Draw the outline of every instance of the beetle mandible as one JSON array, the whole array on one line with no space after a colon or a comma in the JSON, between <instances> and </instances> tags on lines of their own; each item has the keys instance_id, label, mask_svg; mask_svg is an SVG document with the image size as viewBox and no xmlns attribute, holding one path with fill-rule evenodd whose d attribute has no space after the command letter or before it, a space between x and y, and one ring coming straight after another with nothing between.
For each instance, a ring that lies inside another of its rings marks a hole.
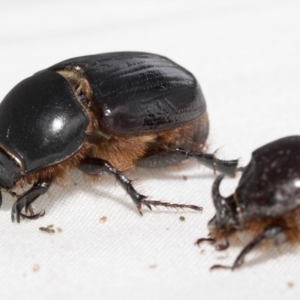
<instances>
[{"instance_id":1,"label":"beetle mandible","mask_svg":"<svg viewBox=\"0 0 300 300\"><path fill-rule=\"evenodd\" d=\"M254 151L250 163L245 167L237 188L234 194L226 198L222 197L219 191L219 187L224 175L219 175L213 184L212 193L216 214L208 225L210 233L210 238L201 238L195 244L199 244L203 241L209 241L213 243L219 242L225 239L225 243L217 244L216 250L224 250L229 246L228 237L239 231L244 230L248 231L254 235L254 239L242 250L231 267L220 265L216 265L211 268L220 268L235 269L242 264L246 255L255 248L267 241L271 241L275 244L279 244L285 242L299 242L300 232L299 222L300 208L300 136L289 136L269 143Z\"/></svg>"},{"instance_id":2,"label":"beetle mandible","mask_svg":"<svg viewBox=\"0 0 300 300\"><path fill-rule=\"evenodd\" d=\"M17 84L6 96L0 106L0 189L18 197L12 208L12 220L20 221L23 207L26 213L33 202L48 190L52 183L63 178L69 169L76 168L87 174L95 175L105 173L112 174L130 196L140 212L143 207L159 206L199 209L199 207L191 205L172 204L159 201L152 201L135 190L130 180L123 175L123 171L134 166L149 167L162 167L177 163L189 157L194 157L209 168L234 175L238 160L227 161L219 160L212 154L205 153L204 149L209 130L209 124L204 97L195 77L182 67L165 57L153 54L137 52L118 52L86 56L66 60L39 72ZM30 186L21 196L14 194L13 189L18 186ZM32 218L40 216L32 213Z\"/></svg>"}]
</instances>

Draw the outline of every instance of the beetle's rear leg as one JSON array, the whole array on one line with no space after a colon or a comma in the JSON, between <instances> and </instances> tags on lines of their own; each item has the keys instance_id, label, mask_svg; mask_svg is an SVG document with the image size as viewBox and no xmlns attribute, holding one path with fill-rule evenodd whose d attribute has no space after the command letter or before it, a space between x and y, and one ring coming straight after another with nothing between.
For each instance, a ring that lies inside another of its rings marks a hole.
<instances>
[{"instance_id":1,"label":"beetle's rear leg","mask_svg":"<svg viewBox=\"0 0 300 300\"><path fill-rule=\"evenodd\" d=\"M244 248L240 253L234 262L235 263L231 266L217 265L212 266L211 269L229 269L233 270L239 267L243 264L245 256L255 248L264 242L270 240L274 242L276 244L280 243L284 240L285 236L285 229L279 226L271 226L266 229L256 237L246 246Z\"/></svg>"},{"instance_id":2,"label":"beetle's rear leg","mask_svg":"<svg viewBox=\"0 0 300 300\"><path fill-rule=\"evenodd\" d=\"M237 171L242 171L242 167L238 167L238 160L221 160L216 157L215 153L211 154L199 151L191 151L178 148L167 150L144 158L138 162L137 166L147 168L166 167L180 162L185 160L190 157L195 158L202 164L207 167L211 169L215 172L219 172L230 176L234 176Z\"/></svg>"},{"instance_id":3,"label":"beetle's rear leg","mask_svg":"<svg viewBox=\"0 0 300 300\"><path fill-rule=\"evenodd\" d=\"M216 157L215 153L209 154L204 152L198 151L189 151L182 149L176 148L178 149L174 149L170 150L170 152L175 153L179 155L183 155L186 157L192 157L197 159L200 163L216 172L218 172L222 173L226 175L233 176L235 175L237 171L242 171L242 167L238 167L238 159L232 160L221 160Z\"/></svg>"},{"instance_id":4,"label":"beetle's rear leg","mask_svg":"<svg viewBox=\"0 0 300 300\"><path fill-rule=\"evenodd\" d=\"M43 215L45 213L41 212L37 214L32 214L29 216L27 216L21 213L22 209L25 208L25 212L27 213L28 209L29 209L31 204L40 196L47 192L50 186L51 186L51 182L50 180L48 181L44 181L35 183L30 189L20 196L14 204L12 208L11 215L12 221L14 222L16 217L16 219L19 224L21 215L24 217L32 219L36 218Z\"/></svg>"},{"instance_id":5,"label":"beetle's rear leg","mask_svg":"<svg viewBox=\"0 0 300 300\"><path fill-rule=\"evenodd\" d=\"M82 172L87 174L94 175L102 175L103 173L107 173L115 176L115 177L118 182L130 196L142 216L142 205L147 206L151 211L151 206L162 206L170 208L187 208L195 210L202 210L202 208L194 205L174 204L166 202L146 200L147 196L141 194L136 191L131 182L131 181L109 163L107 161L97 158L88 158L83 161L78 167Z\"/></svg>"}]
</instances>

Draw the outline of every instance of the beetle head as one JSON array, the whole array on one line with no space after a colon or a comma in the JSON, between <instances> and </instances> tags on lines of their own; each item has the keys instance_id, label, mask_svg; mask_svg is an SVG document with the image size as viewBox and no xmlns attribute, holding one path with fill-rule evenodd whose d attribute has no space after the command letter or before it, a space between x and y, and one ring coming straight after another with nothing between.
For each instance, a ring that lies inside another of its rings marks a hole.
<instances>
[{"instance_id":1,"label":"beetle head","mask_svg":"<svg viewBox=\"0 0 300 300\"><path fill-rule=\"evenodd\" d=\"M219 188L221 182L225 175L223 174L217 177L213 185L212 191L212 195L214 204L216 211L215 216L209 221L208 226L210 232L212 233L218 231L226 232L231 231L235 227L237 227L238 223L237 208L236 204L232 195L226 198L222 197L220 193Z\"/></svg>"}]
</instances>

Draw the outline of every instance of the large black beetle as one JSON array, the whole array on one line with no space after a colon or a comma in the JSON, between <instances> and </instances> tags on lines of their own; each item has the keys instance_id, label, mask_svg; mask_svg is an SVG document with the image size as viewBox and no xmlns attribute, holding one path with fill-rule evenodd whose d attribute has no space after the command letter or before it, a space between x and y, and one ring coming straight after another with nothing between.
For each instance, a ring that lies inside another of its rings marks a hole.
<instances>
[{"instance_id":1,"label":"large black beetle","mask_svg":"<svg viewBox=\"0 0 300 300\"><path fill-rule=\"evenodd\" d=\"M214 155L203 153L209 129L205 100L196 79L191 73L167 58L154 54L134 52L119 52L79 57L67 60L39 72L17 84L4 99L0 106L0 186L2 191L13 193L13 189L18 186L33 185L24 193L18 196L12 210L12 219L16 218L19 223L23 208L27 211L33 201L48 190L52 182L60 180L70 168L78 168L86 174L100 175L104 172L114 175L132 199L140 212L142 205L149 207L158 205L172 207L189 207L193 209L199 208L191 205L170 204L158 201L150 201L136 191L129 180L121 172L133 166L150 167L162 167L177 163L188 157L194 157L207 166L228 174L235 174L237 160L225 161L216 159Z\"/></svg>"},{"instance_id":2,"label":"large black beetle","mask_svg":"<svg viewBox=\"0 0 300 300\"><path fill-rule=\"evenodd\" d=\"M236 259L232 267L220 265L216 265L211 268L225 268L234 269L240 266L243 262L245 256L253 249L267 241L271 241L277 244L284 242L299 242L300 234L299 220L300 212L300 136L289 136L272 142L261 147L253 152L251 161L244 169L243 173L235 193L226 198L222 197L219 191L219 187L224 175L219 175L215 181L212 190L213 199L216 210L216 214L213 219L209 222L208 226L210 233L210 238L201 238L195 243L199 244L203 241L209 241L213 243L217 243L216 250L225 250L229 245L228 238L238 231L248 231L255 237L241 252ZM219 243L225 240L225 243Z\"/></svg>"}]
</instances>

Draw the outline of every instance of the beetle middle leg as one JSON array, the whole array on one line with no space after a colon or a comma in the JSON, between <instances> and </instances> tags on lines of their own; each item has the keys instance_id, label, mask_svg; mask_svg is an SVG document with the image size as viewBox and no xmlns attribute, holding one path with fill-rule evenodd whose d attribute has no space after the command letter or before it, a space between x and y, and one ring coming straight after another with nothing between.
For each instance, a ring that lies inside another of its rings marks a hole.
<instances>
[{"instance_id":1,"label":"beetle middle leg","mask_svg":"<svg viewBox=\"0 0 300 300\"><path fill-rule=\"evenodd\" d=\"M243 264L245 256L255 248L265 242L269 240L273 241L276 243L282 239L281 235L285 235L285 230L283 227L279 226L271 226L267 228L252 240L249 244L245 246L238 256L234 262L232 266L216 265L212 266L211 269L218 269L220 268L225 269L229 269L233 270L239 267Z\"/></svg>"},{"instance_id":2,"label":"beetle middle leg","mask_svg":"<svg viewBox=\"0 0 300 300\"><path fill-rule=\"evenodd\" d=\"M191 157L197 159L200 163L216 172L219 172L230 176L234 176L237 171L242 171L242 168L238 167L238 160L221 160L216 157L215 153L211 154L206 153L201 151L192 151L186 150L179 148L175 148L167 151L163 151L157 154L144 158L138 162L138 166L143 167L164 167L172 165L180 162L186 159Z\"/></svg>"},{"instance_id":3,"label":"beetle middle leg","mask_svg":"<svg viewBox=\"0 0 300 300\"><path fill-rule=\"evenodd\" d=\"M51 186L51 182L50 180L43 181L35 183L30 189L20 196L14 204L12 208L11 216L13 223L15 219L15 216L17 221L19 224L21 215L25 217L31 218L35 218L43 215L43 211L37 214L33 214L29 217L21 213L22 209L25 208L25 210L26 214L28 210L31 210L31 204L40 196L47 192L50 186Z\"/></svg>"},{"instance_id":4,"label":"beetle middle leg","mask_svg":"<svg viewBox=\"0 0 300 300\"><path fill-rule=\"evenodd\" d=\"M118 182L130 196L134 203L138 209L140 214L142 215L142 211L141 211L143 204L151 210L151 206L161 206L171 208L187 208L195 210L202 210L202 208L194 205L174 204L166 202L151 200L146 200L147 196L141 194L136 191L132 184L132 181L123 175L123 173L119 171L106 161L99 158L88 158L83 161L78 167L82 172L87 174L94 175L100 175L106 173L116 176L115 177Z\"/></svg>"},{"instance_id":5,"label":"beetle middle leg","mask_svg":"<svg viewBox=\"0 0 300 300\"><path fill-rule=\"evenodd\" d=\"M242 168L238 168L238 159L232 160L221 160L216 157L215 153L211 154L199 151L189 151L182 149L178 148L176 149L172 149L171 152L176 153L179 155L183 155L187 157L191 157L197 159L200 163L216 172L218 171L219 172L230 176L234 176L235 175L237 171L242 171Z\"/></svg>"}]
</instances>

